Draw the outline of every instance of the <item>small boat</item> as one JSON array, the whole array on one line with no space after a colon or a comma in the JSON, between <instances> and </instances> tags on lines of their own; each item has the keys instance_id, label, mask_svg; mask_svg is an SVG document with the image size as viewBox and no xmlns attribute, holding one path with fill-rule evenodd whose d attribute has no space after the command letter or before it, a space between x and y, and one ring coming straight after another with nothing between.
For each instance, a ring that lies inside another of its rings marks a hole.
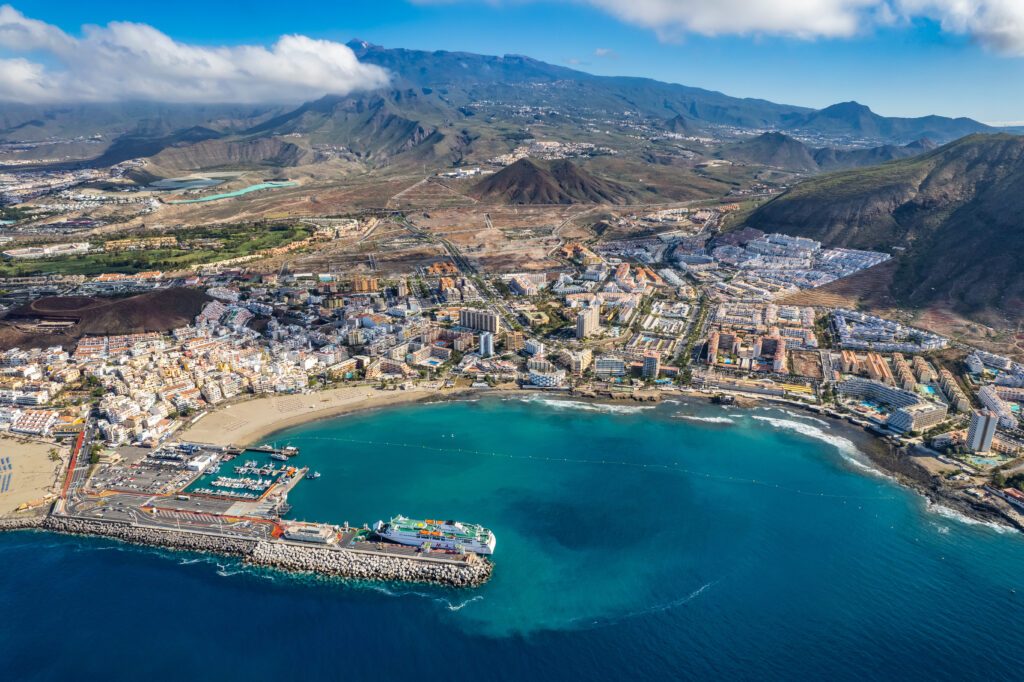
<instances>
[{"instance_id":1,"label":"small boat","mask_svg":"<svg viewBox=\"0 0 1024 682\"><path fill-rule=\"evenodd\" d=\"M308 471L305 476L306 479L317 479L321 476L320 472L312 471Z\"/></svg>"},{"instance_id":2,"label":"small boat","mask_svg":"<svg viewBox=\"0 0 1024 682\"><path fill-rule=\"evenodd\" d=\"M279 461L288 461L288 455L278 452L274 452L269 456L273 459Z\"/></svg>"},{"instance_id":3,"label":"small boat","mask_svg":"<svg viewBox=\"0 0 1024 682\"><path fill-rule=\"evenodd\" d=\"M264 444L253 449L257 451L268 452L274 452L274 447L268 444Z\"/></svg>"}]
</instances>

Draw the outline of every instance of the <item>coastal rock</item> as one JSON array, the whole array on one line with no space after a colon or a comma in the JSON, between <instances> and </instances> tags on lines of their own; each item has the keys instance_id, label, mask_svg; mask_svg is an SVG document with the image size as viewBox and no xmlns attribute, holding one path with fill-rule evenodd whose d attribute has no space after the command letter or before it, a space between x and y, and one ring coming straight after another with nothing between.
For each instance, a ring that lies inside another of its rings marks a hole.
<instances>
[{"instance_id":1,"label":"coastal rock","mask_svg":"<svg viewBox=\"0 0 1024 682\"><path fill-rule=\"evenodd\" d=\"M351 579L430 583L461 587L479 586L490 578L494 565L478 556L463 562L454 562L443 559L426 557L406 557L319 546L299 546L286 543L224 537L212 534L135 526L127 523L51 516L44 519L35 518L0 520L0 530L20 528L39 528L60 533L108 537L130 543L176 550L201 552L242 557L249 564L288 571L305 572Z\"/></svg>"},{"instance_id":2,"label":"coastal rock","mask_svg":"<svg viewBox=\"0 0 1024 682\"><path fill-rule=\"evenodd\" d=\"M488 580L492 571L492 563L479 558L458 564L442 560L392 556L323 547L304 547L280 543L260 542L251 556L245 559L251 564L292 571L309 572L346 578L443 584L459 587L469 587L481 585Z\"/></svg>"},{"instance_id":3,"label":"coastal rock","mask_svg":"<svg viewBox=\"0 0 1024 682\"><path fill-rule=\"evenodd\" d=\"M44 524L45 517L39 516L26 516L22 517L0 518L0 531L4 531L39 528Z\"/></svg>"},{"instance_id":4,"label":"coastal rock","mask_svg":"<svg viewBox=\"0 0 1024 682\"><path fill-rule=\"evenodd\" d=\"M131 543L187 551L207 552L227 555L244 556L250 554L255 547L257 541L224 537L191 532L166 530L135 526L126 523L116 522L85 520L59 516L49 516L41 527L51 531L72 534L92 535L108 537Z\"/></svg>"}]
</instances>

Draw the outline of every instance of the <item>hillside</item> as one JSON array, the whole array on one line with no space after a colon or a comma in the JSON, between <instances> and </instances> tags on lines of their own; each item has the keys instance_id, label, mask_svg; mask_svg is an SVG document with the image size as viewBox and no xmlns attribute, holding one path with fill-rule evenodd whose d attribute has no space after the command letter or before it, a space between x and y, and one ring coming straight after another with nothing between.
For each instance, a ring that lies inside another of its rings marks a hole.
<instances>
[{"instance_id":1,"label":"hillside","mask_svg":"<svg viewBox=\"0 0 1024 682\"><path fill-rule=\"evenodd\" d=\"M125 298L61 297L44 297L10 311L0 322L0 350L15 347L27 348L60 345L70 349L80 337L91 335L111 335L154 331L162 332L190 324L206 303L212 299L203 292L195 289L180 288L176 289L161 289ZM41 320L74 321L75 325L61 334L43 333L34 329L34 323Z\"/></svg>"},{"instance_id":2,"label":"hillside","mask_svg":"<svg viewBox=\"0 0 1024 682\"><path fill-rule=\"evenodd\" d=\"M970 136L916 157L869 168L834 173L807 180L752 213L746 224L761 229L817 238L830 245L891 251L898 249L900 268L892 283L892 292L901 303L912 306L947 305L960 313L978 318L987 312L1020 315L1024 309L1024 203L1024 138L1004 134Z\"/></svg>"},{"instance_id":3,"label":"hillside","mask_svg":"<svg viewBox=\"0 0 1024 682\"><path fill-rule=\"evenodd\" d=\"M794 131L834 135L843 135L875 140L887 140L898 143L905 143L922 138L947 141L978 132L995 132L990 127L968 118L950 118L938 116L929 116L914 118L884 117L875 113L867 106L854 102L844 102L792 118L787 123L787 128Z\"/></svg>"},{"instance_id":4,"label":"hillside","mask_svg":"<svg viewBox=\"0 0 1024 682\"><path fill-rule=\"evenodd\" d=\"M514 204L626 203L630 196L630 191L616 183L597 177L568 161L555 161L547 168L538 165L529 159L522 159L499 172L485 178L471 188L470 194L480 200Z\"/></svg>"},{"instance_id":5,"label":"hillside","mask_svg":"<svg viewBox=\"0 0 1024 682\"><path fill-rule=\"evenodd\" d=\"M751 164L762 165L790 170L808 172L815 172L820 169L809 148L800 141L778 132L770 132L725 147L720 154L726 159Z\"/></svg>"},{"instance_id":6,"label":"hillside","mask_svg":"<svg viewBox=\"0 0 1024 682\"><path fill-rule=\"evenodd\" d=\"M293 167L309 161L313 155L309 150L277 137L263 137L240 140L207 140L193 144L169 147L151 157L152 163L159 168L186 171L184 170L246 167L259 166L282 167Z\"/></svg>"},{"instance_id":7,"label":"hillside","mask_svg":"<svg viewBox=\"0 0 1024 682\"><path fill-rule=\"evenodd\" d=\"M449 107L435 96L411 90L394 90L370 95L343 97L329 96L304 104L298 108L245 131L246 136L302 134L315 144L342 145L359 156L390 155L408 151L438 136L436 125L453 115Z\"/></svg>"},{"instance_id":8,"label":"hillside","mask_svg":"<svg viewBox=\"0 0 1024 682\"><path fill-rule=\"evenodd\" d=\"M798 172L813 173L875 165L894 160L912 157L936 147L930 140L922 139L904 146L884 145L878 147L847 149L828 147L815 149L794 138L779 132L768 132L753 138L722 147L718 155L729 160L754 165L760 165Z\"/></svg>"},{"instance_id":9,"label":"hillside","mask_svg":"<svg viewBox=\"0 0 1024 682\"><path fill-rule=\"evenodd\" d=\"M926 137L902 146L888 145L863 149L847 149L823 148L814 150L813 157L819 169L825 171L847 169L875 165L895 160L912 157L936 148L936 144Z\"/></svg>"}]
</instances>

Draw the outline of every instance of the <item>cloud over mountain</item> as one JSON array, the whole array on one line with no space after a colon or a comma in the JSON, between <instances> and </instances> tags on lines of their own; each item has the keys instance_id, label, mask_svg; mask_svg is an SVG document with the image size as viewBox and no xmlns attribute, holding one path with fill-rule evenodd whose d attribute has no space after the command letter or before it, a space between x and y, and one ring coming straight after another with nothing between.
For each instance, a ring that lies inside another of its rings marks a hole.
<instances>
[{"instance_id":1,"label":"cloud over mountain","mask_svg":"<svg viewBox=\"0 0 1024 682\"><path fill-rule=\"evenodd\" d=\"M84 26L80 37L70 35L56 26L29 18L8 4L0 7L0 49L13 56L0 59L0 100L35 102L146 100L168 102L245 103L301 101L329 94L346 94L352 91L379 87L388 84L388 72L377 66L360 63L350 48L343 44L299 35L284 35L272 45L198 46L178 42L148 24L113 22L105 26Z\"/></svg>"}]
</instances>

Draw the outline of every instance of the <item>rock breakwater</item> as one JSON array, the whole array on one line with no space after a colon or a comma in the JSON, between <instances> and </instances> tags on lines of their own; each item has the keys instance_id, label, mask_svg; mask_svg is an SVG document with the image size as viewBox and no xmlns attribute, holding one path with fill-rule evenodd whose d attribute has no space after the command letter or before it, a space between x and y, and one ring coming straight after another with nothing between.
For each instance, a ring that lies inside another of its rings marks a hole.
<instances>
[{"instance_id":1,"label":"rock breakwater","mask_svg":"<svg viewBox=\"0 0 1024 682\"><path fill-rule=\"evenodd\" d=\"M489 579L492 569L491 562L478 558L464 562L456 562L371 553L324 547L290 545L282 543L260 542L253 553L245 560L253 564L294 571L310 572L347 578L408 582L420 582L442 584L460 587L469 587L481 585Z\"/></svg>"},{"instance_id":2,"label":"rock breakwater","mask_svg":"<svg viewBox=\"0 0 1024 682\"><path fill-rule=\"evenodd\" d=\"M282 542L227 537L215 534L140 526L122 522L92 520L52 515L47 517L31 517L12 519L0 519L0 531L36 528L59 533L107 537L130 543L182 551L190 551L240 557L250 565L294 572L306 572L348 579L430 583L461 587L479 586L490 578L493 566L489 561L474 556L465 561L454 561L429 557L409 557L324 546L303 546Z\"/></svg>"}]
</instances>

